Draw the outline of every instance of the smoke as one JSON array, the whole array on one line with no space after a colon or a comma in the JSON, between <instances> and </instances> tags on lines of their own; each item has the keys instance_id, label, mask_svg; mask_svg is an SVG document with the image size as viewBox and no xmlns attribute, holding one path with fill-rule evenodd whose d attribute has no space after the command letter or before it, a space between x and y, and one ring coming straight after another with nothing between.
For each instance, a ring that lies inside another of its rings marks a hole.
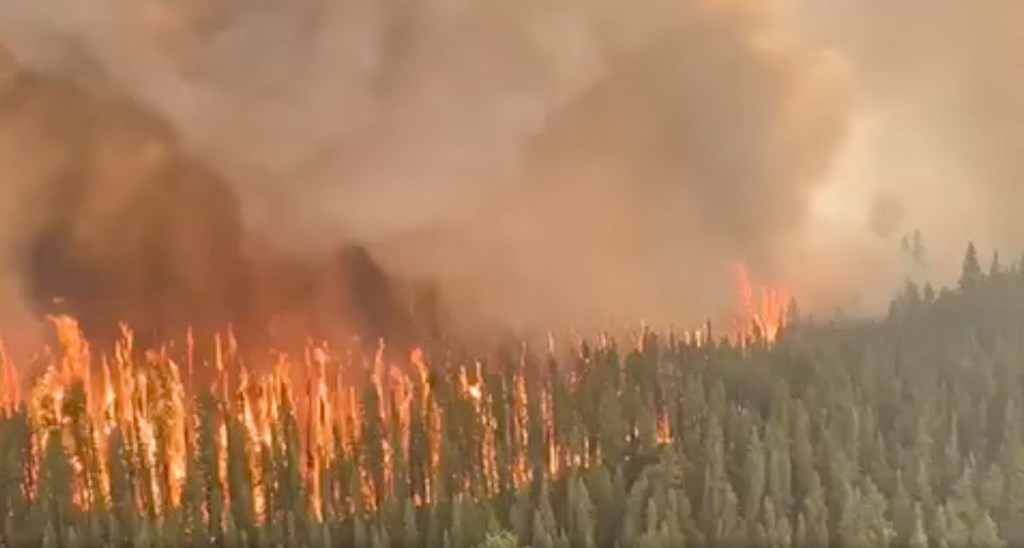
<instances>
[{"instance_id":1,"label":"smoke","mask_svg":"<svg viewBox=\"0 0 1024 548\"><path fill-rule=\"evenodd\" d=\"M851 110L842 60L801 39L786 26L783 7L775 3L646 0L625 9L621 2L564 0L541 2L403 0L182 2L101 0L71 6L54 0L3 0L0 39L21 63L94 94L126 96L167 121L184 149L230 182L239 198L247 234L281 254L315 256L346 242L363 243L394 272L435 281L460 316L518 327L572 325L587 328L622 321L697 321L731 303L731 264L741 259L766 278L784 276L783 260L800 241L814 196L845 133ZM14 158L2 166L5 173L20 167Z\"/></svg>"},{"instance_id":2,"label":"smoke","mask_svg":"<svg viewBox=\"0 0 1024 548\"><path fill-rule=\"evenodd\" d=\"M71 5L57 0L1 0L0 43L34 72L108 104L117 96L164 123L161 140L232 187L243 227L240 246L249 254L320 257L346 242L364 245L392 272L439 283L446 302L467 323L498 323L518 329L570 325L585 329L644 318L657 323L698 321L732 304L732 264L743 260L759 278L786 284L814 309L871 297L904 273L897 257L899 237L917 228L924 233L935 275L947 275L967 239L1013 246L1024 234L1012 211L1023 201L1022 8L1013 0L991 0L982 8L969 0L840 2L711 0L642 0L627 7L613 0L527 2L435 0L164 1L95 0ZM67 164L76 145L53 146L54 129L26 113L20 122L0 122L4 204L32 204L5 216L0 268L19 273L27 236L55 214L51 201L35 196L63 176L46 170ZM49 101L98 125L128 106L99 109L60 95ZM12 302L24 297L23 278L3 275ZM130 190L152 186L151 177L117 177ZM88 186L98 199L118 195L106 180ZM111 207L92 216L121 216L125 208Z\"/></svg>"},{"instance_id":3,"label":"smoke","mask_svg":"<svg viewBox=\"0 0 1024 548\"><path fill-rule=\"evenodd\" d=\"M1016 257L1024 237L1024 223L1019 222L1019 209L1024 200L1024 34L1024 5L1014 0L908 0L897 2L870 0L856 2L796 0L794 12L799 28L846 60L860 105L854 123L861 135L847 144L838 163L850 166L832 174L837 194L866 196L864 213L873 209L895 238L919 228L924 236L930 267L923 275L944 282L959 274L958 268L968 238L987 249L998 247Z\"/></svg>"}]
</instances>

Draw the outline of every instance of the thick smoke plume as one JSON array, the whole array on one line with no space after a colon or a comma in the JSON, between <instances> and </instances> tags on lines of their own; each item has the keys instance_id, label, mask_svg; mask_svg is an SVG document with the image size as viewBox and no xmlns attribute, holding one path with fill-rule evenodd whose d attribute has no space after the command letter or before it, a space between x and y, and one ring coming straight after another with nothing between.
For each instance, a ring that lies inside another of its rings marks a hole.
<instances>
[{"instance_id":1,"label":"thick smoke plume","mask_svg":"<svg viewBox=\"0 0 1024 548\"><path fill-rule=\"evenodd\" d=\"M780 250L800 231L807 205L842 135L848 112L840 65L823 51L804 44L780 25L780 10L770 3L647 0L626 9L621 2L402 1L188 2L101 0L75 5L54 1L4 0L0 37L20 64L99 99L123 97L166 123L168 137L199 163L229 182L239 199L245 238L265 244L259 252L311 257L348 241L362 244L394 272L435 281L460 316L499 321L514 327L572 325L588 328L620 320L696 321L731 299L731 263L742 259L770 277ZM79 215L128 223L119 196L137 196L158 183L141 166L129 165L80 186L97 212ZM30 173L6 177L15 195L38 186L59 184L59 174ZM87 110L117 119L118 107L55 105L56 110ZM24 169L26 151L4 163L5 174ZM107 241L94 251L102 263L117 245ZM191 208L165 200L165 217ZM145 134L123 146L146 147ZM37 130L44 145L54 129ZM207 240L179 245L203 250ZM107 119L95 119L96 127L107 132ZM166 246L180 241L168 231Z\"/></svg>"},{"instance_id":2,"label":"thick smoke plume","mask_svg":"<svg viewBox=\"0 0 1024 548\"><path fill-rule=\"evenodd\" d=\"M133 284L183 285L195 301L252 301L251 294L228 295L237 284L207 229L234 243L244 273L274 256L315 270L341 244L360 244L393 274L438 283L445 302L465 323L527 328L571 326L587 329L644 318L658 323L699 321L732 303L732 265L743 260L763 279L784 281L814 305L835 304L841 293L876 272L890 272L899 234L952 203L935 197L944 183L924 178L943 173L982 202L969 211L973 226L1012 236L1017 228L1002 206L1019 197L1020 86L1005 87L1019 34L1010 0L968 13L968 0L945 0L900 11L907 3L815 3L730 0L551 0L544 2L429 0L224 0L95 0L73 4L55 0L0 0L0 39L19 68L45 83L17 116L0 118L0 163L7 214L0 249L11 303L26 298L26 250L55 219L85 219L70 246L105 268L97 275L118 288ZM161 260L184 262L160 281L149 271L114 268L118 254L138 260L138 248L86 241L136 233L144 201L167 223L136 245L164 249ZM913 104L916 110L887 119L911 136L925 160L913 161L882 145L898 134L865 125ZM84 196L62 210L51 199L70 183ZM967 71L974 61L985 60L975 72L951 71L940 47L956 48L953 65ZM158 199L162 187L185 180L194 189ZM882 22L844 35L836 21ZM936 22L973 25L967 32L930 31ZM203 225L190 239L170 229ZM908 189L932 195L928 200L908 195Z\"/></svg>"},{"instance_id":3,"label":"thick smoke plume","mask_svg":"<svg viewBox=\"0 0 1024 548\"><path fill-rule=\"evenodd\" d=\"M105 340L117 335L120 320L141 328L146 338L182 334L189 325L205 334L232 324L247 336L270 336L272 331L300 342L329 324L374 337L387 333L406 343L413 318L411 313L399 314L396 289L361 248L349 245L318 259L271 256L249 249L238 198L224 180L183 152L171 126L126 98L85 91L59 78L47 77L13 66L0 100L5 176L3 203L10 206L3 218L3 322L6 329L37 326L31 315L61 311L81 317L87 333Z\"/></svg>"},{"instance_id":4,"label":"thick smoke plume","mask_svg":"<svg viewBox=\"0 0 1024 548\"><path fill-rule=\"evenodd\" d=\"M966 239L973 239L985 250L996 246L1016 260L1024 240L1024 226L1018 213L1024 201L1024 12L1024 4L1014 0L901 0L827 1L794 0L795 24L815 41L833 50L846 61L858 106L852 132L832 176L837 197L851 210L846 215L857 229L875 231L888 246L893 238L920 229L929 254L926 275L945 281L958 274Z\"/></svg>"}]
</instances>

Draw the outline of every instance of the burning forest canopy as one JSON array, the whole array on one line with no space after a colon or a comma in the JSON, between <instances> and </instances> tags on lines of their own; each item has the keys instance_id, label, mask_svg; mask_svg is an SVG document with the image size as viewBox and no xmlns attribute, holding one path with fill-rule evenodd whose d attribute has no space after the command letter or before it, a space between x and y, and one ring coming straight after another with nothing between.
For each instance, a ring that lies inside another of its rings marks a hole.
<instances>
[{"instance_id":1,"label":"burning forest canopy","mask_svg":"<svg viewBox=\"0 0 1024 548\"><path fill-rule=\"evenodd\" d=\"M1021 3L1017 0L764 0L637 0L626 10L621 0L291 0L90 0L0 0L0 333L0 544L397 546L512 547L738 545L999 546L1024 540L1022 473L1024 263L994 261L986 274L973 244L961 263L963 239L1019 245L1022 160ZM819 316L841 305L872 313L906 277L950 279L960 277L953 290L907 284L884 318L861 322L798 322L790 296ZM472 343L528 339L555 327L590 333L643 320L677 330L641 329L626 337L550 337L549 345ZM10 349L33 340L38 325L53 341L25 360Z\"/></svg>"}]
</instances>

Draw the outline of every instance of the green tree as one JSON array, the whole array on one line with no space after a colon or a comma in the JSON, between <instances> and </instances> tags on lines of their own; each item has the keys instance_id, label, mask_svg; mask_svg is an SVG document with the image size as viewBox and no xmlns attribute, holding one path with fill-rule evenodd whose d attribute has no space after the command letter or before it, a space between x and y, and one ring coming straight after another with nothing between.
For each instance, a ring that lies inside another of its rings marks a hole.
<instances>
[{"instance_id":1,"label":"green tree","mask_svg":"<svg viewBox=\"0 0 1024 548\"><path fill-rule=\"evenodd\" d=\"M921 506L919 503L915 503L914 510L914 527L909 537L906 542L906 545L911 548L928 548L929 544L929 540L925 530Z\"/></svg>"},{"instance_id":2,"label":"green tree","mask_svg":"<svg viewBox=\"0 0 1024 548\"><path fill-rule=\"evenodd\" d=\"M519 548L519 543L515 535L509 531L501 530L499 531L489 532L483 542L477 545L476 548Z\"/></svg>"},{"instance_id":3,"label":"green tree","mask_svg":"<svg viewBox=\"0 0 1024 548\"><path fill-rule=\"evenodd\" d=\"M977 249L972 241L968 246L962 265L962 270L959 284L961 291L967 293L973 291L978 287L983 275L978 258Z\"/></svg>"},{"instance_id":4,"label":"green tree","mask_svg":"<svg viewBox=\"0 0 1024 548\"><path fill-rule=\"evenodd\" d=\"M988 514L984 513L974 526L970 535L970 543L973 548L1002 548L1007 544L1000 538L996 524Z\"/></svg>"},{"instance_id":5,"label":"green tree","mask_svg":"<svg viewBox=\"0 0 1024 548\"><path fill-rule=\"evenodd\" d=\"M902 472L897 472L895 490L891 498L890 506L894 531L898 543L909 543L915 533L915 529L919 524L920 518L917 514L919 505L912 498L904 482Z\"/></svg>"},{"instance_id":6,"label":"green tree","mask_svg":"<svg viewBox=\"0 0 1024 548\"><path fill-rule=\"evenodd\" d=\"M964 469L961 476L952 487L950 496L946 503L946 510L952 524L954 520L963 524L968 529L972 529L984 512L976 497L976 488L974 478L974 465L968 464Z\"/></svg>"},{"instance_id":7,"label":"green tree","mask_svg":"<svg viewBox=\"0 0 1024 548\"><path fill-rule=\"evenodd\" d=\"M568 485L570 495L568 504L569 518L568 532L570 541L574 547L591 548L595 546L594 534L595 530L595 523L594 519L595 509L585 484L580 477L574 474L570 478Z\"/></svg>"},{"instance_id":8,"label":"green tree","mask_svg":"<svg viewBox=\"0 0 1024 548\"><path fill-rule=\"evenodd\" d=\"M751 435L748 443L746 457L744 463L744 483L745 483L743 508L745 517L748 523L755 523L760 515L760 505L764 495L766 478L766 468L764 448L755 428Z\"/></svg>"}]
</instances>

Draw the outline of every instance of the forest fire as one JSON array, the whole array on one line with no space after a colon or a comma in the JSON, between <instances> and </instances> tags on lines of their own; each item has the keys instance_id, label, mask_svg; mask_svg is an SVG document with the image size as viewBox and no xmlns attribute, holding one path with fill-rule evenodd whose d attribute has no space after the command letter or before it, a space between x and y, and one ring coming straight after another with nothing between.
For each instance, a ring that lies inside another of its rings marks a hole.
<instances>
[{"instance_id":1,"label":"forest fire","mask_svg":"<svg viewBox=\"0 0 1024 548\"><path fill-rule=\"evenodd\" d=\"M619 446L566 429L559 394L568 389L581 390L592 358L566 376L531 373L527 356L503 374L479 360L432 367L423 348L415 348L397 362L382 341L372 357L337 353L326 343L309 342L299 363L283 353L268 356L268 368L243 360L239 342L230 330L216 335L211 356L198 356L191 329L182 349L169 341L158 348L137 349L133 332L125 323L110 355L94 352L74 318L64 315L50 317L58 349L44 352L48 365L23 402L17 366L6 354L2 354L2 409L5 420L25 420L31 449L22 486L29 499L48 489L42 467L58 455L70 455L71 502L82 511L97 511L117 502L162 520L193 511L211 528L230 530L243 515L256 528L276 519L287 505L301 504L317 521L339 512L384 512L389 496L399 493L421 507L457 493L478 499L525 486L540 475L552 478L599 461ZM773 345L784 327L784 291L753 288L745 269L737 269L742 306L737 315L748 328L735 333L742 346L756 340ZM646 422L635 423L620 434L628 447L670 443L675 435L673 403L661 397L651 402ZM705 349L710 331L688 333L683 344ZM460 458L476 463L475 472L459 469ZM203 473L211 485L198 489L195 475Z\"/></svg>"},{"instance_id":2,"label":"forest fire","mask_svg":"<svg viewBox=\"0 0 1024 548\"><path fill-rule=\"evenodd\" d=\"M739 341L762 340L769 344L775 344L786 324L789 304L789 297L785 290L772 287L764 287L756 288L752 285L748 270L741 262L736 267L737 286L740 298L741 308L737 315L736 336Z\"/></svg>"}]
</instances>

